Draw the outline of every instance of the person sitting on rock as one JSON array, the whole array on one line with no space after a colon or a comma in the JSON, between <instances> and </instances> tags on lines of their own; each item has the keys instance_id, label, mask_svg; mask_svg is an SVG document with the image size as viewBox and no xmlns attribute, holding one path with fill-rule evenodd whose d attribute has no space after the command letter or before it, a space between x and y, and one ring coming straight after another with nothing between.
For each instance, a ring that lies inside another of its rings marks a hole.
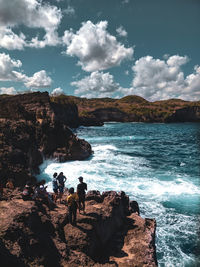
<instances>
[{"instance_id":1,"label":"person sitting on rock","mask_svg":"<svg viewBox=\"0 0 200 267\"><path fill-rule=\"evenodd\" d=\"M53 202L51 199L51 198L46 189L47 189L47 186L44 186L46 182L45 180L41 180L41 181L37 183L35 189L34 193L34 197L33 198L37 200L38 199L47 200L47 202L50 208L52 206Z\"/></svg>"},{"instance_id":2,"label":"person sitting on rock","mask_svg":"<svg viewBox=\"0 0 200 267\"><path fill-rule=\"evenodd\" d=\"M28 181L25 186L22 193L22 199L25 201L29 200L33 200L33 197L34 191L31 185L31 183L32 182Z\"/></svg>"},{"instance_id":3,"label":"person sitting on rock","mask_svg":"<svg viewBox=\"0 0 200 267\"><path fill-rule=\"evenodd\" d=\"M73 225L76 225L77 207L78 207L78 197L77 193L74 193L74 189L72 186L69 190L69 194L67 198L67 202L69 217L69 223Z\"/></svg>"},{"instance_id":4,"label":"person sitting on rock","mask_svg":"<svg viewBox=\"0 0 200 267\"><path fill-rule=\"evenodd\" d=\"M58 183L57 178L57 174L56 171L53 175L52 185L54 194L53 197L54 202L56 203L58 195Z\"/></svg>"},{"instance_id":5,"label":"person sitting on rock","mask_svg":"<svg viewBox=\"0 0 200 267\"><path fill-rule=\"evenodd\" d=\"M65 184L65 183L67 179L63 174L63 172L60 172L60 173L57 178L58 184L58 188L59 192L60 204L61 202L64 190Z\"/></svg>"},{"instance_id":6,"label":"person sitting on rock","mask_svg":"<svg viewBox=\"0 0 200 267\"><path fill-rule=\"evenodd\" d=\"M87 184L83 182L83 177L80 177L78 178L80 183L77 186L77 192L79 199L79 214L82 208L83 211L85 215L85 192L87 189Z\"/></svg>"},{"instance_id":7,"label":"person sitting on rock","mask_svg":"<svg viewBox=\"0 0 200 267\"><path fill-rule=\"evenodd\" d=\"M14 184L12 179L9 179L7 183L6 184L6 188L13 190L14 188Z\"/></svg>"}]
</instances>

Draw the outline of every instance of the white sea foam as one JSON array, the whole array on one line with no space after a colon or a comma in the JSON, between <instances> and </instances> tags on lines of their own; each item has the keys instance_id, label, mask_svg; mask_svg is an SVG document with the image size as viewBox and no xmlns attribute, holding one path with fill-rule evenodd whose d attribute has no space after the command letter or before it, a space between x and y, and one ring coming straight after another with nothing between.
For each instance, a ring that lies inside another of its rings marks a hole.
<instances>
[{"instance_id":1,"label":"white sea foam","mask_svg":"<svg viewBox=\"0 0 200 267\"><path fill-rule=\"evenodd\" d=\"M135 146L131 147L126 146L119 149L112 141L117 142L117 138L110 138L111 142L107 144L99 145L94 142L93 148L94 154L89 160L79 161L74 161L63 163L51 162L47 162L41 166L41 174L39 178L45 177L49 181L48 186L49 191L52 191L51 178L54 172L59 172L63 171L67 178L66 187L76 187L78 182L77 177L83 176L88 185L88 190L96 189L102 192L108 190L125 191L132 199L138 200L142 216L156 218L157 224L157 250L159 261L159 266L194 266L194 259L192 254L186 252L181 248L180 244L186 244L195 240L195 228L198 224L199 219L195 212L198 208L200 192L200 188L198 183L196 183L185 174L181 175L173 170L156 170L151 167L151 162L146 158L138 155L134 156L132 152L140 152L140 148ZM178 166L182 168L186 165L182 162ZM126 136L125 139L132 138L135 136ZM103 137L99 137L98 141Z\"/></svg>"}]
</instances>

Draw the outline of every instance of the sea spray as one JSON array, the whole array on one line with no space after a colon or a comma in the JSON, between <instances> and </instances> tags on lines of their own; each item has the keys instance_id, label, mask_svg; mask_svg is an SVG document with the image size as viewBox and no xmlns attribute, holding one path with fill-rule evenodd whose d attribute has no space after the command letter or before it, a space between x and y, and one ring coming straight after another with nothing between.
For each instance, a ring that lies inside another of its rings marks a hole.
<instances>
[{"instance_id":1,"label":"sea spray","mask_svg":"<svg viewBox=\"0 0 200 267\"><path fill-rule=\"evenodd\" d=\"M74 186L76 188L79 175L83 176L88 185L88 190L96 189L102 192L108 190L125 191L131 198L139 202L142 217L156 218L157 223L156 240L158 261L160 266L197 266L198 258L198 235L197 235L200 211L199 207L200 197L199 159L200 153L198 149L200 128L198 124L153 124L131 123L107 123L102 127L82 127L76 130L78 136L85 139L91 143L94 153L89 159L82 161L74 161L63 163L49 162L41 167L42 172L39 178L44 177L49 181L48 187L51 192L51 179L54 172L64 172L68 179L66 185L68 187Z\"/></svg>"}]
</instances>

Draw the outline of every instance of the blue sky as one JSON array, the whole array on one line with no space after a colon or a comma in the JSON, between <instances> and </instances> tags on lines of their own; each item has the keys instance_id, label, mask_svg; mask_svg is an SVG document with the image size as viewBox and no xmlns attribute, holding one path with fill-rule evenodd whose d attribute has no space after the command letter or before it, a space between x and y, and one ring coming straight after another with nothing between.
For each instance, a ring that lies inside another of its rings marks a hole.
<instances>
[{"instance_id":1,"label":"blue sky","mask_svg":"<svg viewBox=\"0 0 200 267\"><path fill-rule=\"evenodd\" d=\"M74 0L69 1L63 0L0 0L0 93L9 93L13 94L26 91L47 91L52 94L58 94L62 93L85 97L120 97L132 94L139 95L151 101L173 98L181 98L187 100L200 100L200 55L199 51L200 45L200 0L194 0Z\"/></svg>"}]
</instances>

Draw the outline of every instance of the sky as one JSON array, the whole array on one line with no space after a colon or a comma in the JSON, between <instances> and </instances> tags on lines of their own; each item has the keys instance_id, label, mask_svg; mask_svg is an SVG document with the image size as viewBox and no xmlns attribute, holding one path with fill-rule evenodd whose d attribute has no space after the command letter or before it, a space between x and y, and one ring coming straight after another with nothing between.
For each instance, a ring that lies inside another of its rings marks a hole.
<instances>
[{"instance_id":1,"label":"sky","mask_svg":"<svg viewBox=\"0 0 200 267\"><path fill-rule=\"evenodd\" d=\"M177 98L196 101L200 99L200 0L77 0L0 0L0 94L15 94L30 91L47 91L52 95L64 94L85 97L105 97L120 98L127 95L138 95L150 101Z\"/></svg>"}]
</instances>

